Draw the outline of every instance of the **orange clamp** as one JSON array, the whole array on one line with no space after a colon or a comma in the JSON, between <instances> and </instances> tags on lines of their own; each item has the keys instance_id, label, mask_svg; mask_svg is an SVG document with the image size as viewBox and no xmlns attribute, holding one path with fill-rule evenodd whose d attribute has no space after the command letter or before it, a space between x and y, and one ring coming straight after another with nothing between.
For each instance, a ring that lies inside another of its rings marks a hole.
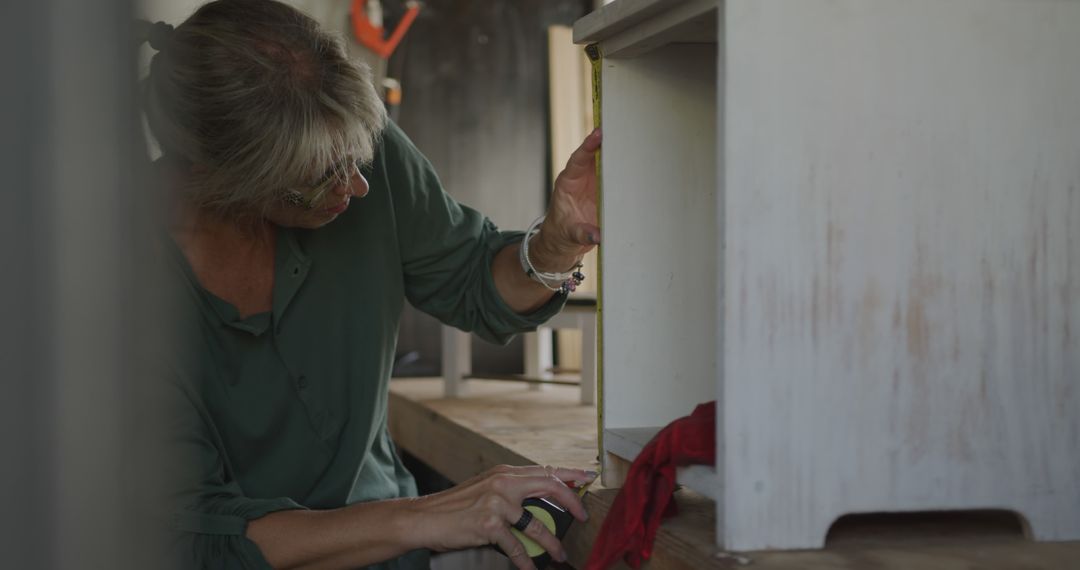
<instances>
[{"instance_id":1,"label":"orange clamp","mask_svg":"<svg viewBox=\"0 0 1080 570\"><path fill-rule=\"evenodd\" d=\"M381 25L375 25L368 17L365 10L365 0L353 0L351 9L353 29L357 41L384 59L388 59L418 15L420 8L418 3L409 3L409 7L388 39L384 39L385 28Z\"/></svg>"}]
</instances>

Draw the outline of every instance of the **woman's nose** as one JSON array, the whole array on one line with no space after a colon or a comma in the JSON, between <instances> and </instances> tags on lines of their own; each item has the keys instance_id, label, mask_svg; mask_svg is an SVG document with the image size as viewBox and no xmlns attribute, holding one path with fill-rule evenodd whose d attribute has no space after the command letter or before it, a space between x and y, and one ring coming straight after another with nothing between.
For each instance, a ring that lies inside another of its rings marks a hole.
<instances>
[{"instance_id":1,"label":"woman's nose","mask_svg":"<svg viewBox=\"0 0 1080 570\"><path fill-rule=\"evenodd\" d=\"M368 182L364 176L357 170L349 179L348 183L335 185L334 192L341 197L348 195L356 196L362 198L369 192L369 187Z\"/></svg>"},{"instance_id":2,"label":"woman's nose","mask_svg":"<svg viewBox=\"0 0 1080 570\"><path fill-rule=\"evenodd\" d=\"M350 179L350 183L352 194L360 198L365 197L369 191L369 184L365 177L358 171Z\"/></svg>"}]
</instances>

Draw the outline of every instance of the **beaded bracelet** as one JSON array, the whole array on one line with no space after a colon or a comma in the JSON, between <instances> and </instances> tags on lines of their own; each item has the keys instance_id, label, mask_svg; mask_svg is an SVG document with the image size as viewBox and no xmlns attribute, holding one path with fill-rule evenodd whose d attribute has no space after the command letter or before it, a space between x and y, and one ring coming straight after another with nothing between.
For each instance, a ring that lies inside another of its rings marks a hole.
<instances>
[{"instance_id":1,"label":"beaded bracelet","mask_svg":"<svg viewBox=\"0 0 1080 570\"><path fill-rule=\"evenodd\" d=\"M545 216L541 216L534 221L526 231L519 252L519 256L523 271L530 277L547 288L558 293L567 294L574 291L586 277L580 272L582 265L579 261L568 272L560 273L541 272L536 269L529 258L528 253L529 243L532 237L540 233L540 224L545 220ZM552 283L558 284L553 286Z\"/></svg>"}]
</instances>

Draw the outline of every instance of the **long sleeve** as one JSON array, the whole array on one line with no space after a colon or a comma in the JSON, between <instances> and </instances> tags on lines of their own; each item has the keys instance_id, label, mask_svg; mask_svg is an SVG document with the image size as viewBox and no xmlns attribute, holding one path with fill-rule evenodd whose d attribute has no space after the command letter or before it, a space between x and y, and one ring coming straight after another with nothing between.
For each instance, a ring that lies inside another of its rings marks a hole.
<instances>
[{"instance_id":1,"label":"long sleeve","mask_svg":"<svg viewBox=\"0 0 1080 570\"><path fill-rule=\"evenodd\" d=\"M238 483L230 477L226 463L219 452L206 418L193 398L178 386L169 383L163 388L166 392L168 420L167 450L175 466L169 481L170 495L168 505L172 512L170 524L173 537L173 553L178 568L221 569L270 569L256 544L245 537L248 521L275 511L304 508L289 498L254 499L245 496Z\"/></svg>"},{"instance_id":2,"label":"long sleeve","mask_svg":"<svg viewBox=\"0 0 1080 570\"><path fill-rule=\"evenodd\" d=\"M434 316L446 324L474 333L491 342L506 343L514 333L533 330L560 311L565 302L565 296L558 295L532 314L519 315L506 305L496 289L491 270L492 259L499 250L522 239L522 232L500 232L490 220L475 210L454 201L444 190L431 164L396 125L390 123L383 136L382 158L391 190L398 239L403 265L406 297L417 308Z\"/></svg>"}]
</instances>

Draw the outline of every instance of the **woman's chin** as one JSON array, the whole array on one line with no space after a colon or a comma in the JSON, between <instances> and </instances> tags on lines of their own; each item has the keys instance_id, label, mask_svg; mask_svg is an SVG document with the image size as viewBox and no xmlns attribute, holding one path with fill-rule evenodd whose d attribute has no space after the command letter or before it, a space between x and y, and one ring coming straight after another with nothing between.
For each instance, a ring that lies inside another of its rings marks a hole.
<instances>
[{"instance_id":1,"label":"woman's chin","mask_svg":"<svg viewBox=\"0 0 1080 570\"><path fill-rule=\"evenodd\" d=\"M296 227L304 229L317 229L326 226L338 218L338 214L329 214L322 213L301 219L292 227Z\"/></svg>"},{"instance_id":2,"label":"woman's chin","mask_svg":"<svg viewBox=\"0 0 1080 570\"><path fill-rule=\"evenodd\" d=\"M307 229L317 229L327 225L337 219L343 211L336 213L331 210L312 210L310 211L291 209L281 210L272 211L266 216L269 220L280 227Z\"/></svg>"}]
</instances>

